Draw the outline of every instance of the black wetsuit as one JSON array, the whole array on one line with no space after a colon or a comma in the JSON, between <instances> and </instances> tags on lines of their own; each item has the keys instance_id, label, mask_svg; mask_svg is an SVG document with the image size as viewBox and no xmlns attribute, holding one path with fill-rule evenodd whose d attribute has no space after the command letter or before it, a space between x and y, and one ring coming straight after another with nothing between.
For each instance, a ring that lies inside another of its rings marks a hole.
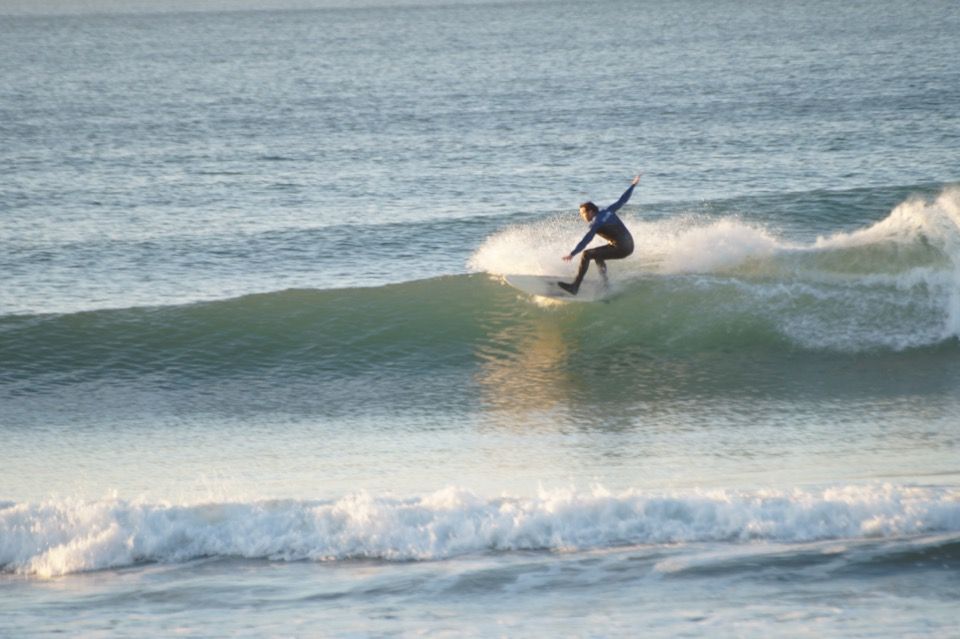
<instances>
[{"instance_id":1,"label":"black wetsuit","mask_svg":"<svg viewBox=\"0 0 960 639\"><path fill-rule=\"evenodd\" d=\"M576 255L593 239L595 235L599 235L608 241L607 245L584 251L580 261L580 265L575 281L571 284L561 284L565 289L575 295L588 269L590 260L595 260L605 278L606 269L605 260L612 259L622 259L632 254L634 247L633 239L627 228L615 213L630 199L635 186L631 185L624 193L617 202L599 211L590 223L590 229L571 253L571 256Z\"/></svg>"}]
</instances>

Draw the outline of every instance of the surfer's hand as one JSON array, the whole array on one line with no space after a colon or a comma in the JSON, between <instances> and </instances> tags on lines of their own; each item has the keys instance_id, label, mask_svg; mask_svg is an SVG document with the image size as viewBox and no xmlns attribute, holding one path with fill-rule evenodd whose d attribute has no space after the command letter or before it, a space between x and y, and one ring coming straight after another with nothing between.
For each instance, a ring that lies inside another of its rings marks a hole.
<instances>
[{"instance_id":1,"label":"surfer's hand","mask_svg":"<svg viewBox=\"0 0 960 639\"><path fill-rule=\"evenodd\" d=\"M563 256L563 261L571 261L572 257L572 255L568 255L570 254Z\"/></svg>"},{"instance_id":2,"label":"surfer's hand","mask_svg":"<svg viewBox=\"0 0 960 639\"><path fill-rule=\"evenodd\" d=\"M636 186L640 181L640 180L642 173L638 173L633 179L631 183L632 186Z\"/></svg>"}]
</instances>

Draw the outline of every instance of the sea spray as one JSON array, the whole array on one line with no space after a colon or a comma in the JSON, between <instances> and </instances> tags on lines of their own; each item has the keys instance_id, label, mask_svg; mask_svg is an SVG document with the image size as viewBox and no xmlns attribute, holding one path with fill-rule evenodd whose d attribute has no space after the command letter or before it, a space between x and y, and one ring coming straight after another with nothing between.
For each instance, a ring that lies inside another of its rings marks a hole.
<instances>
[{"instance_id":1,"label":"sea spray","mask_svg":"<svg viewBox=\"0 0 960 639\"><path fill-rule=\"evenodd\" d=\"M764 228L743 221L737 218L726 218L712 221L685 217L675 223L653 223L639 228L639 232L648 238L643 244L649 244L649 250L654 257L657 272L665 274L682 273L711 273L738 266L748 260L766 258L787 247Z\"/></svg>"},{"instance_id":2,"label":"sea spray","mask_svg":"<svg viewBox=\"0 0 960 639\"><path fill-rule=\"evenodd\" d=\"M486 239L468 261L469 270L497 274L561 275L574 272L576 268L562 262L562 256L568 254L588 228L581 222L574 212L566 216L555 216L528 223L512 225Z\"/></svg>"}]
</instances>

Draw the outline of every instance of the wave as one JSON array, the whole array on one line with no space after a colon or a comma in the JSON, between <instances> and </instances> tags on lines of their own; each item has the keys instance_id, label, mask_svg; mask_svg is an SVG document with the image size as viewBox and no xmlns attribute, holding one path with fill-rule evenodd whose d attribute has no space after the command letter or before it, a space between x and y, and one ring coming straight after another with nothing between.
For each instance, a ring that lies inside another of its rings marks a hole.
<instances>
[{"instance_id":1,"label":"wave","mask_svg":"<svg viewBox=\"0 0 960 639\"><path fill-rule=\"evenodd\" d=\"M851 352L881 349L899 350L931 346L955 339L960 333L960 188L952 187L931 200L915 196L901 203L883 220L865 228L838 232L807 243L787 240L774 229L733 216L719 218L685 214L654 221L628 217L638 247L632 257L609 265L624 292L647 291L642 303L672 309L681 303L688 312L724 327L726 334L739 334L738 326L761 325L788 343L803 348ZM557 261L578 239L583 227L572 233L569 225L557 218L508 228L488 238L469 261L474 270L500 275L515 273L549 275L557 273ZM680 327L698 321L689 316L681 319Z\"/></svg>"},{"instance_id":2,"label":"wave","mask_svg":"<svg viewBox=\"0 0 960 639\"><path fill-rule=\"evenodd\" d=\"M831 540L895 539L960 533L960 494L956 489L889 485L847 485L816 489L745 491L721 490L655 494L631 491L615 494L598 487L587 493L574 490L544 491L530 498L485 498L469 491L451 487L426 496L404 499L359 493L332 501L269 501L176 505L111 499L98 501L59 500L40 503L0 504L0 571L47 577L154 562L183 562L198 558L227 557L289 561L337 561L363 559L394 561L443 560L476 553L522 551L569 551L623 547L632 545L741 544L748 542L801 543Z\"/></svg>"},{"instance_id":3,"label":"wave","mask_svg":"<svg viewBox=\"0 0 960 639\"><path fill-rule=\"evenodd\" d=\"M960 332L960 190L954 189L932 200L908 199L878 224L800 244L786 241L771 230L736 218L706 219L684 216L651 222L631 221L639 248L630 259L610 264L615 294L607 304L541 306L503 283L498 276L505 273L550 274L570 241L570 226L551 220L519 225L494 234L477 250L470 263L474 273L368 288L325 290L297 289L187 305L99 310L80 313L0 316L0 383L24 386L121 376L176 375L182 378L254 375L345 375L464 367L527 350L531 338L548 334L576 361L640 345L660 353L809 351L847 353L953 347Z\"/></svg>"}]
</instances>

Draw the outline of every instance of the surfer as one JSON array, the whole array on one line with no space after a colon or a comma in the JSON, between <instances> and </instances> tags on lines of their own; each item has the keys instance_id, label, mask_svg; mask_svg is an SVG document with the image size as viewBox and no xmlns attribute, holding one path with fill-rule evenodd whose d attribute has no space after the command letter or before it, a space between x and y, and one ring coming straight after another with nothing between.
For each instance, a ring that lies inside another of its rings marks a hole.
<instances>
[{"instance_id":1,"label":"surfer","mask_svg":"<svg viewBox=\"0 0 960 639\"><path fill-rule=\"evenodd\" d=\"M588 245L596 234L609 241L606 245L584 251L581 257L579 268L575 281L571 283L558 282L559 286L573 295L577 295L581 283L587 271L591 260L595 260L606 285L607 281L605 261L609 259L622 259L630 255L634 249L634 243L631 234L616 213L630 198L634 188L641 180L638 174L632 181L630 186L615 203L601 210L592 202L586 202L580 205L579 212L582 219L590 225L588 232L571 252L561 259L568 262Z\"/></svg>"}]
</instances>

